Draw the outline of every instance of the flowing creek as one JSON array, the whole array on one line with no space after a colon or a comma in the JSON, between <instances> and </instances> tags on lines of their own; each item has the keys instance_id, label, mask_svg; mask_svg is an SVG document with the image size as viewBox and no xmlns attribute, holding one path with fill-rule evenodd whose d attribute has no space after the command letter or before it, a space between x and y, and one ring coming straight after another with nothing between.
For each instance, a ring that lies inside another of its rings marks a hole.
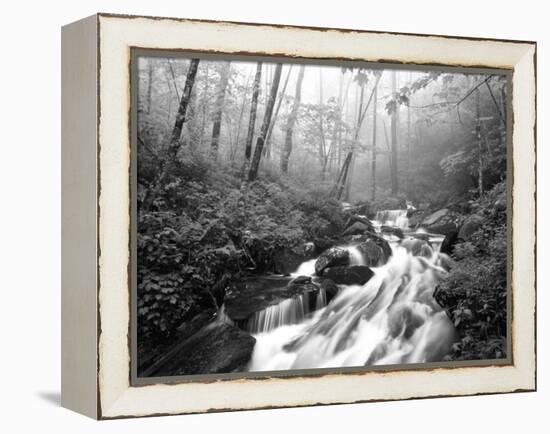
<instances>
[{"instance_id":1,"label":"flowing creek","mask_svg":"<svg viewBox=\"0 0 550 434\"><path fill-rule=\"evenodd\" d=\"M327 305L327 295L322 289L315 293L305 293L270 306L255 314L248 322L246 327L257 340L248 369L256 371L399 364L439 361L446 355L455 338L455 329L446 314L432 296L437 283L447 274L442 265L444 255L438 252L444 237L438 235L424 234L431 244L431 248L416 257L406 248L406 244L394 235L380 234L381 225L403 229L406 241L412 234L408 230L406 210L379 211L373 224L377 232L387 240L392 250L392 255L386 264L371 268L375 275L363 285L338 285L338 292ZM291 276L315 276L315 258L302 263ZM351 265L365 265L361 254L354 245L338 246L349 251Z\"/></svg>"}]
</instances>

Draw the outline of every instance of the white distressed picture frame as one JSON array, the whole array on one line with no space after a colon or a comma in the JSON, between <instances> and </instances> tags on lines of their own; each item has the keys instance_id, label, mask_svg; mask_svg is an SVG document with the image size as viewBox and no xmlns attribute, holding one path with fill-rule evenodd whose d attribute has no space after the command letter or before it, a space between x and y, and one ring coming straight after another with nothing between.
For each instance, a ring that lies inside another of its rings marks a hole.
<instances>
[{"instance_id":1,"label":"white distressed picture frame","mask_svg":"<svg viewBox=\"0 0 550 434\"><path fill-rule=\"evenodd\" d=\"M63 28L63 243L62 402L64 406L97 419L356 402L528 391L536 390L535 307L536 303L535 266L536 218L535 207L536 43L373 32L108 15L98 14ZM130 181L130 53L132 47L193 52L260 55L313 59L353 60L375 62L509 69L513 71L512 82L513 213L512 272L512 363L508 365L343 373L279 378L243 378L132 386L130 379Z\"/></svg>"}]
</instances>

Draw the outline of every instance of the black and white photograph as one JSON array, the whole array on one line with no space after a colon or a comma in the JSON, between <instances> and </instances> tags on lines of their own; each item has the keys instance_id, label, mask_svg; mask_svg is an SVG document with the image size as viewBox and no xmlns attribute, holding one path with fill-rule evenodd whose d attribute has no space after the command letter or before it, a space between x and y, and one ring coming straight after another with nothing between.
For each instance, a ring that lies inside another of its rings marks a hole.
<instances>
[{"instance_id":1,"label":"black and white photograph","mask_svg":"<svg viewBox=\"0 0 550 434\"><path fill-rule=\"evenodd\" d=\"M132 58L132 145L134 172L135 348L134 360L139 378L268 372L273 373L326 369L422 366L445 363L503 362L510 359L509 304L509 123L510 73L502 71L344 62L320 63L270 58L189 55L140 50Z\"/></svg>"},{"instance_id":2,"label":"black and white photograph","mask_svg":"<svg viewBox=\"0 0 550 434\"><path fill-rule=\"evenodd\" d=\"M84 0L57 5L35 0L4 3L2 90L2 275L3 411L0 433L39 433L49 427L61 433L142 434L179 432L232 434L337 433L348 428L404 434L540 433L548 423L550 376L540 372L550 365L550 268L544 262L550 255L550 169L550 137L544 119L550 119L550 28L543 2L460 1L448 5L436 0L373 2L353 0L316 4L286 0L263 4L251 0L180 2L169 0Z\"/></svg>"}]
</instances>

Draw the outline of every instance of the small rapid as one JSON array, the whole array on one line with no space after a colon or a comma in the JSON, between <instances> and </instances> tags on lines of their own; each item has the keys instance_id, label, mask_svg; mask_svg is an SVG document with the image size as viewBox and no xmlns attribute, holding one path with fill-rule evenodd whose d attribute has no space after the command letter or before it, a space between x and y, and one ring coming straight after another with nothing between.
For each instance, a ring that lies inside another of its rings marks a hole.
<instances>
[{"instance_id":1,"label":"small rapid","mask_svg":"<svg viewBox=\"0 0 550 434\"><path fill-rule=\"evenodd\" d=\"M384 210L376 212L375 221L380 225L385 225L395 227L402 229L408 229L408 225L407 210Z\"/></svg>"},{"instance_id":2,"label":"small rapid","mask_svg":"<svg viewBox=\"0 0 550 434\"><path fill-rule=\"evenodd\" d=\"M425 247L419 254L409 247L414 244L414 239L407 236L402 243L389 236L392 254L388 262L381 266L371 268L375 275L363 285L338 285L338 292L327 305L326 291L321 290L317 293L306 293L271 306L258 313L249 322L247 327L257 340L248 369L254 371L402 364L440 361L448 352L455 338L455 329L442 308L438 305L433 296L436 285L447 273L442 266L443 256L439 250L444 237L426 233L431 247ZM374 226L379 228L384 225L408 229L406 210L377 212ZM315 275L315 259L303 262L293 274L294 277ZM351 265L364 265L363 257L355 245L338 246L348 251Z\"/></svg>"}]
</instances>

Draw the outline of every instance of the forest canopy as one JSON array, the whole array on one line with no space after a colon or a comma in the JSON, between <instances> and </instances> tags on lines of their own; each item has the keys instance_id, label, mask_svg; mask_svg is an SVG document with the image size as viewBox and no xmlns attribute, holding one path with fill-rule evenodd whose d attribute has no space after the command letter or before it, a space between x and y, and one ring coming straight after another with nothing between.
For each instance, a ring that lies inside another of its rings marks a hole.
<instances>
[{"instance_id":1,"label":"forest canopy","mask_svg":"<svg viewBox=\"0 0 550 434\"><path fill-rule=\"evenodd\" d=\"M181 58L140 57L139 62L139 108L140 118L138 136L144 164L171 148L213 159L217 164L237 170L252 170L252 177L285 175L304 185L317 185L320 189L333 190L333 196L350 201L375 200L390 197L405 197L416 202L430 202L464 194L471 190L488 189L502 178L506 168L505 129L507 83L506 76L398 70L391 70L233 61L192 60ZM184 120L178 129L174 127L186 92ZM140 171L141 181L147 171ZM257 138L263 139L258 147Z\"/></svg>"}]
</instances>

